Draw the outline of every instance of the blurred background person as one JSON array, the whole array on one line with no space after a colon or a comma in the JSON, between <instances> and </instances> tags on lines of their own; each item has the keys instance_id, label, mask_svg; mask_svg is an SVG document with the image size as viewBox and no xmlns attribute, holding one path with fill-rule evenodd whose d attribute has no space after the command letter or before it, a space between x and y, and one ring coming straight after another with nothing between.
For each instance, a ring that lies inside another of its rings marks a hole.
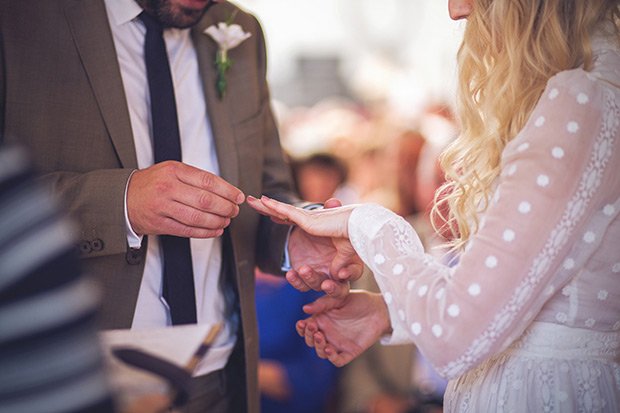
<instances>
[{"instance_id":1,"label":"blurred background person","mask_svg":"<svg viewBox=\"0 0 620 413\"><path fill-rule=\"evenodd\" d=\"M320 359L297 334L294 327L297 320L305 315L302 309L303 305L308 304L323 294L315 291L301 292L292 287L284 278L263 273L256 269L256 302L260 342L260 356L258 373L261 396L261 412L266 413L321 413L331 411L331 399L338 374L338 369L326 360Z\"/></svg>"},{"instance_id":2,"label":"blurred background person","mask_svg":"<svg viewBox=\"0 0 620 413\"><path fill-rule=\"evenodd\" d=\"M338 192L342 190L347 180L348 171L345 162L336 156L326 153L316 153L306 158L292 161L293 178L301 198L309 202L316 203L323 203L328 199L332 197L337 197Z\"/></svg>"},{"instance_id":3,"label":"blurred background person","mask_svg":"<svg viewBox=\"0 0 620 413\"><path fill-rule=\"evenodd\" d=\"M258 371L259 387L261 394L261 412L266 413L323 413L334 409L333 400L335 384L338 376L338 369L326 360L320 359L297 334L294 327L297 320L305 315L302 309L303 305L311 303L324 293L314 291L300 292L290 285L285 278L268 274L256 269L256 304L260 341L259 345L260 355ZM292 160L291 165L294 184L301 199L313 203L325 203L346 180L347 172L346 165L337 157L324 153L318 153L304 159Z\"/></svg>"}]
</instances>

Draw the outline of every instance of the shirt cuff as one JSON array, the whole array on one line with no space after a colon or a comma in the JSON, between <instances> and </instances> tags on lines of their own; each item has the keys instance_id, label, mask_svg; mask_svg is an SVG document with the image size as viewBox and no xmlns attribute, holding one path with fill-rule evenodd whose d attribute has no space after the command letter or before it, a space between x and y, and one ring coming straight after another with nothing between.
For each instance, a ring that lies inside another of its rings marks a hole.
<instances>
[{"instance_id":1,"label":"shirt cuff","mask_svg":"<svg viewBox=\"0 0 620 413\"><path fill-rule=\"evenodd\" d=\"M127 195L129 182L131 178L136 171L135 169L130 175L127 181L125 190L124 205L124 211L126 227L126 231L127 241L130 248L135 248L139 249L141 247L141 243L144 237L136 234L133 229L130 222L128 217L127 206Z\"/></svg>"},{"instance_id":2,"label":"shirt cuff","mask_svg":"<svg viewBox=\"0 0 620 413\"><path fill-rule=\"evenodd\" d=\"M290 236L292 231L296 227L291 226L288 232L284 248L284 252L282 265L281 270L285 272L292 270L292 266L290 260L290 256L288 251L288 247ZM308 210L314 210L323 208L323 204L319 203L312 203L301 208Z\"/></svg>"}]
</instances>

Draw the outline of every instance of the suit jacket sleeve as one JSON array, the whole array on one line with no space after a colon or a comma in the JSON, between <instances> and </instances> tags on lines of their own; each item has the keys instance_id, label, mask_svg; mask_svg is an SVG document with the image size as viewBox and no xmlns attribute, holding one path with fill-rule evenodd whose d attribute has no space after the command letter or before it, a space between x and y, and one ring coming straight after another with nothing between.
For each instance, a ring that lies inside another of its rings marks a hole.
<instances>
[{"instance_id":1,"label":"suit jacket sleeve","mask_svg":"<svg viewBox=\"0 0 620 413\"><path fill-rule=\"evenodd\" d=\"M265 43L262 30L259 23L253 17L256 27L254 32L258 38L260 72L261 78L261 98L266 111L264 143L263 194L275 199L290 203L300 202L292 189L290 167L284 157L275 120L271 109L269 91L266 79L266 54ZM257 264L262 271L273 274L282 274L283 257L289 230L289 227L273 223L269 218L261 216L257 240Z\"/></svg>"},{"instance_id":2,"label":"suit jacket sleeve","mask_svg":"<svg viewBox=\"0 0 620 413\"><path fill-rule=\"evenodd\" d=\"M96 238L103 241L103 249L88 253L89 257L122 253L127 250L126 231L124 220L124 193L127 179L135 167L135 156L126 106L115 100L113 119L115 125L122 124L128 132L123 138L126 143L125 155L119 155L119 147L112 142L98 103L109 96L123 96L118 68L110 64L109 57L114 55L114 48L102 2L91 14L98 16L88 20L87 35L79 37L85 47L77 51L75 28L69 22L61 3L56 1L43 2L27 0L22 2L6 1L0 7L0 140L26 147L38 172L51 182L54 194L59 196L63 206L76 220L76 236L78 240L91 241ZM90 61L92 65L109 76L96 78L84 70L85 60L81 50L88 50L95 59ZM107 95L93 96L93 82L100 82ZM90 42L96 43L97 48L92 48ZM46 16L40 19L35 16Z\"/></svg>"}]
</instances>

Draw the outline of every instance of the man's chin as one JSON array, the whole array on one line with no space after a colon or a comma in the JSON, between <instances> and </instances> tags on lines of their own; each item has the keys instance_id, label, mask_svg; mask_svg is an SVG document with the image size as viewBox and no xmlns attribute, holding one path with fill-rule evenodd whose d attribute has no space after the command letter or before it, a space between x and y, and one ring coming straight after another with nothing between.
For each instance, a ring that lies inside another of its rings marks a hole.
<instances>
[{"instance_id":1,"label":"man's chin","mask_svg":"<svg viewBox=\"0 0 620 413\"><path fill-rule=\"evenodd\" d=\"M188 28L194 25L202 18L206 11L206 7L198 8L177 7L173 13L167 13L164 15L158 17L166 27L172 27L181 29Z\"/></svg>"},{"instance_id":2,"label":"man's chin","mask_svg":"<svg viewBox=\"0 0 620 413\"><path fill-rule=\"evenodd\" d=\"M210 0L178 0L178 5L182 8L186 10L192 10L200 12L201 11L212 1Z\"/></svg>"},{"instance_id":3,"label":"man's chin","mask_svg":"<svg viewBox=\"0 0 620 413\"><path fill-rule=\"evenodd\" d=\"M193 26L201 19L204 14L203 10L194 10L190 13L186 12L181 16L177 16L174 22L171 22L170 26L175 28L182 29L188 28Z\"/></svg>"}]
</instances>

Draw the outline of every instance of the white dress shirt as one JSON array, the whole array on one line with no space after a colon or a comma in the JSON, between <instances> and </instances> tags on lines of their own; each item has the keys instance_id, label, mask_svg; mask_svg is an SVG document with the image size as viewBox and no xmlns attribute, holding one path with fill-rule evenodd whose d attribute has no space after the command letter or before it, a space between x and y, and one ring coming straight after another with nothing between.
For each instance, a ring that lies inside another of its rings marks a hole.
<instances>
[{"instance_id":1,"label":"white dress shirt","mask_svg":"<svg viewBox=\"0 0 620 413\"><path fill-rule=\"evenodd\" d=\"M104 0L115 45L128 106L139 170L153 165L154 161L151 126L150 98L143 49L146 30L141 20L137 17L143 10L134 0ZM169 58L176 98L183 162L215 174L220 174L205 103L196 54L188 29L165 29L164 36ZM219 284L222 256L221 238L190 239L196 297L197 319L199 324L227 321L227 325L194 373L199 376L224 367L235 343L236 320L225 320L225 301ZM162 296L162 255L158 236L149 236L145 266L131 329L158 328L171 325L169 308ZM134 248L140 248L142 238L134 233L126 217L129 245Z\"/></svg>"}]
</instances>

